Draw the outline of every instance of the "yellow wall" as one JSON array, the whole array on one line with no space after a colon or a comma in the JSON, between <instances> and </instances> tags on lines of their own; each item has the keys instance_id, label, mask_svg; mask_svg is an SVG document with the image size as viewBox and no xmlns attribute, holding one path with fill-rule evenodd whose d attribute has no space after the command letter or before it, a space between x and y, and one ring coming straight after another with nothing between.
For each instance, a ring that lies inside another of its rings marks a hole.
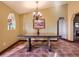
<instances>
[{"instance_id":1,"label":"yellow wall","mask_svg":"<svg viewBox=\"0 0 79 59\"><path fill-rule=\"evenodd\" d=\"M79 13L79 2L78 1L74 2L76 1L72 2L69 2L68 7L68 40L74 41L73 40L73 20L76 13Z\"/></svg>"},{"instance_id":2,"label":"yellow wall","mask_svg":"<svg viewBox=\"0 0 79 59\"><path fill-rule=\"evenodd\" d=\"M23 34L23 14L19 15L19 33L22 34Z\"/></svg>"},{"instance_id":3,"label":"yellow wall","mask_svg":"<svg viewBox=\"0 0 79 59\"><path fill-rule=\"evenodd\" d=\"M0 3L0 53L2 51L11 45L15 42L17 41L16 37L19 33L19 17L17 13L12 10L12 9L8 7L4 4L1 2ZM8 24L7 26L8 22L8 19L7 18L10 12L14 13L16 18L16 29L14 30L10 30L9 32L8 28Z\"/></svg>"},{"instance_id":4,"label":"yellow wall","mask_svg":"<svg viewBox=\"0 0 79 59\"><path fill-rule=\"evenodd\" d=\"M40 29L40 33L50 33L54 35L57 35L57 21L59 17L65 17L65 20L67 20L67 5L59 6L59 7L50 7L50 8L46 8L46 9L39 10L43 15L44 18L45 18L45 23L46 23L45 29ZM36 30L35 29L33 29L33 17L32 17L32 12L20 15L23 16L21 18L23 18L23 30L20 31L23 31L21 32L23 34L24 33L25 34L27 33L28 34L28 33L36 33ZM20 24L22 21L21 21ZM22 27L21 27L22 28ZM23 32L23 33L22 32Z\"/></svg>"},{"instance_id":5,"label":"yellow wall","mask_svg":"<svg viewBox=\"0 0 79 59\"><path fill-rule=\"evenodd\" d=\"M24 14L18 15L15 11L8 7L6 5L1 2L0 3L0 52L8 47L14 43L18 40L16 37L18 34L25 34L32 33L36 33L36 31L37 30L33 29L33 23L32 12ZM64 18L65 16L65 20L67 24L67 5L63 5L63 6L56 7L52 7L41 10L39 10L43 15L43 16L45 19L46 26L45 29L41 29L40 32L41 33L50 33L54 35L57 35L57 22L58 18L63 16ZM8 15L10 12L14 13L16 18L16 30L12 30L8 31L7 24L8 23L7 20Z\"/></svg>"}]
</instances>

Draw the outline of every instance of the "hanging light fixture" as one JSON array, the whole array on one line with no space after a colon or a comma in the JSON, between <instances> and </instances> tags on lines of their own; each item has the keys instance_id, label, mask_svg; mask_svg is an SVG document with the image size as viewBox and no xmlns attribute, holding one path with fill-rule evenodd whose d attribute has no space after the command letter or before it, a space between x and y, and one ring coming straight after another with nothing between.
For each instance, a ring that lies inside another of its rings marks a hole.
<instances>
[{"instance_id":1,"label":"hanging light fixture","mask_svg":"<svg viewBox=\"0 0 79 59\"><path fill-rule=\"evenodd\" d=\"M33 19L39 20L38 19L42 18L42 14L39 12L38 11L38 3L40 2L36 1L36 9L34 13L33 11Z\"/></svg>"},{"instance_id":2,"label":"hanging light fixture","mask_svg":"<svg viewBox=\"0 0 79 59\"><path fill-rule=\"evenodd\" d=\"M45 28L45 20L42 16L42 15L38 10L38 3L40 2L36 1L36 9L34 13L33 11L33 28L36 29L37 29L37 35L41 34L40 33L40 31L38 30L43 29Z\"/></svg>"}]
</instances>

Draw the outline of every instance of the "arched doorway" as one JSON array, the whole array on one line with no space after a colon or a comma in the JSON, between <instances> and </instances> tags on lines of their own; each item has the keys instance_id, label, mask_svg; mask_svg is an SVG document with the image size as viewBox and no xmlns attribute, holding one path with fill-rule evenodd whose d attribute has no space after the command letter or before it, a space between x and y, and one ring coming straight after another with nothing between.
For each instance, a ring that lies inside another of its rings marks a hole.
<instances>
[{"instance_id":1,"label":"arched doorway","mask_svg":"<svg viewBox=\"0 0 79 59\"><path fill-rule=\"evenodd\" d=\"M73 37L74 41L78 41L79 39L79 13L78 13L76 14L75 15L75 16L73 20Z\"/></svg>"},{"instance_id":2,"label":"arched doorway","mask_svg":"<svg viewBox=\"0 0 79 59\"><path fill-rule=\"evenodd\" d=\"M62 39L66 39L67 35L65 34L67 34L66 27L66 23L64 17L59 17L58 21L57 22L57 35L61 36Z\"/></svg>"}]
</instances>

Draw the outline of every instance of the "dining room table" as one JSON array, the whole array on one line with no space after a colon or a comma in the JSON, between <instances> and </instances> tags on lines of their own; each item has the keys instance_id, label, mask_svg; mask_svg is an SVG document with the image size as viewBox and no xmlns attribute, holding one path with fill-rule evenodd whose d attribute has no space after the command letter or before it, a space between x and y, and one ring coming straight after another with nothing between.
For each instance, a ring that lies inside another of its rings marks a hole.
<instances>
[{"instance_id":1,"label":"dining room table","mask_svg":"<svg viewBox=\"0 0 79 59\"><path fill-rule=\"evenodd\" d=\"M51 47L50 40L52 38L56 38L58 41L58 38L61 36L49 34L44 33L46 34L34 35L36 34L23 34L16 36L19 38L26 38L24 39L28 38L28 44L29 44L27 52L28 50L29 52L32 51L32 38L47 38L48 45L47 43L48 47L48 50L51 51Z\"/></svg>"}]
</instances>

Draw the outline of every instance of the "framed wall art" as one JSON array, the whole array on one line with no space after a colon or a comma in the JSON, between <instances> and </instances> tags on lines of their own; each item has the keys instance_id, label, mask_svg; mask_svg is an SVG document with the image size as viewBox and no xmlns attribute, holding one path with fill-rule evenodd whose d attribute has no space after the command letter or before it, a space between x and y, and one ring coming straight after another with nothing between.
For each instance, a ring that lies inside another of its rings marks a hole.
<instances>
[{"instance_id":1,"label":"framed wall art","mask_svg":"<svg viewBox=\"0 0 79 59\"><path fill-rule=\"evenodd\" d=\"M44 29L45 27L45 19L37 19L39 20L34 19L33 22L33 28L36 29Z\"/></svg>"}]
</instances>

